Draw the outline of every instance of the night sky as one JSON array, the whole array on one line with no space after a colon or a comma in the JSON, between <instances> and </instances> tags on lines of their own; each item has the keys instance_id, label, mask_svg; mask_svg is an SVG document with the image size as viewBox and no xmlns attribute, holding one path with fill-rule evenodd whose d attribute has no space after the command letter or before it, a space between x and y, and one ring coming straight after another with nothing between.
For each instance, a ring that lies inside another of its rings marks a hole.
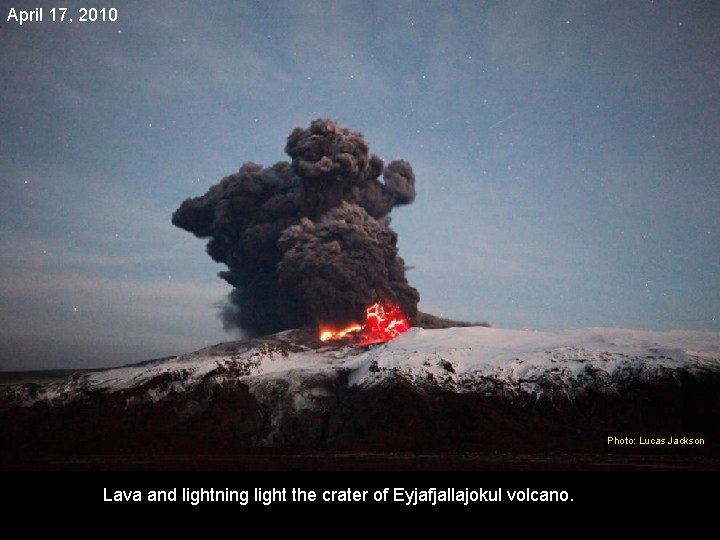
<instances>
[{"instance_id":1,"label":"night sky","mask_svg":"<svg viewBox=\"0 0 720 540\"><path fill-rule=\"evenodd\" d=\"M247 161L269 165L288 157L282 152L290 130L326 116L363 133L384 162L403 158L413 165L417 179L417 202L392 213L410 282L421 292L420 309L445 317L486 321L499 328L558 329L599 326L720 331L720 2L541 2L520 2L152 2L116 2L118 22L50 22L49 8L58 3L0 1L0 369L106 366L190 351L239 336L223 331L216 308L231 288L215 275L221 268L204 253L204 242L170 225L171 212L187 197L196 196ZM6 20L10 7L29 9L43 5L45 21L22 25ZM83 3L65 2L70 19Z\"/></svg>"}]
</instances>

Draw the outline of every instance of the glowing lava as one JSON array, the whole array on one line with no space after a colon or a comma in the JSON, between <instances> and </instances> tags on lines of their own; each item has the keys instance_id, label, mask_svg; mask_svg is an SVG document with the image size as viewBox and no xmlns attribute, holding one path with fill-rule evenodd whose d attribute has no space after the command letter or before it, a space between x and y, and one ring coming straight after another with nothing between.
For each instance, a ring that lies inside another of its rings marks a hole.
<instances>
[{"instance_id":1,"label":"glowing lava","mask_svg":"<svg viewBox=\"0 0 720 540\"><path fill-rule=\"evenodd\" d=\"M321 328L320 335L320 341L327 341L341 339L348 334L360 331L363 327L359 324L355 323L339 330L333 330L326 328Z\"/></svg>"},{"instance_id":2,"label":"glowing lava","mask_svg":"<svg viewBox=\"0 0 720 540\"><path fill-rule=\"evenodd\" d=\"M365 324L354 323L338 330L321 327L320 332L320 340L324 342L343 338L349 335L353 334L355 338L355 345L362 346L390 341L409 329L410 324L399 305L390 302L383 304L377 302L366 308Z\"/></svg>"}]
</instances>

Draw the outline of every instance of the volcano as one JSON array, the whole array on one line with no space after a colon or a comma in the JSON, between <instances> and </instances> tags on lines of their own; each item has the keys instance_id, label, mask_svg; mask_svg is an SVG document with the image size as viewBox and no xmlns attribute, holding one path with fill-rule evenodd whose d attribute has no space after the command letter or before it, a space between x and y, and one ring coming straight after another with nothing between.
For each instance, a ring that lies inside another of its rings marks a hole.
<instances>
[{"instance_id":1,"label":"volcano","mask_svg":"<svg viewBox=\"0 0 720 540\"><path fill-rule=\"evenodd\" d=\"M439 330L411 328L391 341L359 346L348 339L321 341L315 333L295 329L260 338L219 344L189 354L110 369L52 374L3 374L0 378L0 462L6 468L117 467L119 463L145 467L167 467L170 461L183 467L358 468L388 467L415 468L431 455L444 468L477 466L514 467L669 467L720 468L720 334L709 332L654 332L599 328L558 332L540 332L471 327ZM673 440L692 440L693 444L667 443ZM640 443L663 438L664 444Z\"/></svg>"}]
</instances>

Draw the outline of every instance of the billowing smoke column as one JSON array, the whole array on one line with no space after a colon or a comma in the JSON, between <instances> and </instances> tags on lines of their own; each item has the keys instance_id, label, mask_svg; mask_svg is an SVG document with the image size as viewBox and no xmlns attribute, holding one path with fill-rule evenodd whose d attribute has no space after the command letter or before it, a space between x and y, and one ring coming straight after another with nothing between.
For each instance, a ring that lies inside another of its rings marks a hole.
<instances>
[{"instance_id":1,"label":"billowing smoke column","mask_svg":"<svg viewBox=\"0 0 720 540\"><path fill-rule=\"evenodd\" d=\"M406 280L404 262L398 254L396 233L391 229L389 213L395 206L412 203L415 197L415 179L410 163L395 160L383 168L383 161L369 151L369 146L360 133L339 126L331 119L317 119L306 129L296 128L288 137L285 150L293 162L279 162L268 169L251 162L243 164L238 173L224 178L204 195L184 201L172 216L173 224L201 238L209 238L207 253L217 262L225 263L229 269L218 274L234 287L229 297L231 306L224 311L225 326L237 326L256 336L308 325L331 324L341 325L362 320L367 306L375 302L389 302L399 305L411 322L416 320L419 294Z\"/></svg>"}]
</instances>

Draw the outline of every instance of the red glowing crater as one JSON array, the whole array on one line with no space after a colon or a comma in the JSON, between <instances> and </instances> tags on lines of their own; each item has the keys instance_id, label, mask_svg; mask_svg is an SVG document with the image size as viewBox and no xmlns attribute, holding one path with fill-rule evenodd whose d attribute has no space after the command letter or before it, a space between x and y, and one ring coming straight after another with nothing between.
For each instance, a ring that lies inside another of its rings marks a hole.
<instances>
[{"instance_id":1,"label":"red glowing crater","mask_svg":"<svg viewBox=\"0 0 720 540\"><path fill-rule=\"evenodd\" d=\"M335 329L321 325L319 339L324 342L352 337L354 345L363 346L390 341L409 329L410 323L399 305L389 302L381 303L377 302L366 308L364 324L354 323L350 324L343 328Z\"/></svg>"}]
</instances>

